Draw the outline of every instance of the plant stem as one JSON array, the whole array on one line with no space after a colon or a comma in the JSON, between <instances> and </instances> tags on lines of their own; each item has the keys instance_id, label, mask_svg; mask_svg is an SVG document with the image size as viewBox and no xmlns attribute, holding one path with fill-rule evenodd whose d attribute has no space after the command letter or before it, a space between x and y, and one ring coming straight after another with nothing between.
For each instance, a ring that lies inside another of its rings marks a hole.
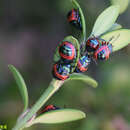
<instances>
[{"instance_id":1,"label":"plant stem","mask_svg":"<svg viewBox=\"0 0 130 130\"><path fill-rule=\"evenodd\" d=\"M28 120L46 103L46 100L47 102L49 98L61 87L64 82L62 81L58 81L60 80L53 79L50 84L49 86L39 99L30 110L26 116L20 121L16 124L16 126L11 130L21 130L25 127Z\"/></svg>"}]
</instances>

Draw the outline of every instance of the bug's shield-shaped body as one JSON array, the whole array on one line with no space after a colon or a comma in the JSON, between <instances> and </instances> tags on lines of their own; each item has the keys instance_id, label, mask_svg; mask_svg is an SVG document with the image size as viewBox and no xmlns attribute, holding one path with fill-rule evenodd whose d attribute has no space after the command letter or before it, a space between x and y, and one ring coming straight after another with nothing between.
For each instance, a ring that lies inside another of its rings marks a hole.
<instances>
[{"instance_id":1,"label":"bug's shield-shaped body","mask_svg":"<svg viewBox=\"0 0 130 130\"><path fill-rule=\"evenodd\" d=\"M100 43L99 44L99 39L95 37L91 38L89 38L86 43L86 48L87 52L92 52L96 51L99 47Z\"/></svg>"},{"instance_id":2,"label":"bug's shield-shaped body","mask_svg":"<svg viewBox=\"0 0 130 130\"><path fill-rule=\"evenodd\" d=\"M94 55L94 59L99 60L108 60L109 58L109 56L112 52L112 45L110 44L104 44L98 48L95 52Z\"/></svg>"},{"instance_id":3,"label":"bug's shield-shaped body","mask_svg":"<svg viewBox=\"0 0 130 130\"><path fill-rule=\"evenodd\" d=\"M78 73L87 71L88 67L89 63L90 65L91 59L87 56L82 56L78 61L77 66L75 72L77 72Z\"/></svg>"},{"instance_id":4,"label":"bug's shield-shaped body","mask_svg":"<svg viewBox=\"0 0 130 130\"><path fill-rule=\"evenodd\" d=\"M71 43L67 41L64 41L64 43L63 41L59 47L59 53L61 57L62 61L63 59L65 63L68 62L73 62L71 61L75 58L76 54L76 51L75 46Z\"/></svg>"},{"instance_id":5,"label":"bug's shield-shaped body","mask_svg":"<svg viewBox=\"0 0 130 130\"><path fill-rule=\"evenodd\" d=\"M53 72L52 70L53 77L54 77L59 80L66 80L69 76L71 67L70 64L65 64L57 63L53 65Z\"/></svg>"},{"instance_id":6,"label":"bug's shield-shaped body","mask_svg":"<svg viewBox=\"0 0 130 130\"><path fill-rule=\"evenodd\" d=\"M54 106L56 105L50 105L46 106L42 111L41 109L41 113L43 113L54 110L60 109L61 108Z\"/></svg>"},{"instance_id":7,"label":"bug's shield-shaped body","mask_svg":"<svg viewBox=\"0 0 130 130\"><path fill-rule=\"evenodd\" d=\"M68 13L67 18L68 22L74 26L78 29L82 30L81 18L79 12L79 10L77 9L73 9Z\"/></svg>"}]
</instances>

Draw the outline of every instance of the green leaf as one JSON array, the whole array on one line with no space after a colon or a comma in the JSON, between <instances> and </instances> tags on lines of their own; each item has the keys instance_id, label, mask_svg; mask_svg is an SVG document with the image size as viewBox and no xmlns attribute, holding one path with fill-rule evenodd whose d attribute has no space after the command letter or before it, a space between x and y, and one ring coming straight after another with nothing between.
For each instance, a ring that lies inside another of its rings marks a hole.
<instances>
[{"instance_id":1,"label":"green leaf","mask_svg":"<svg viewBox=\"0 0 130 130\"><path fill-rule=\"evenodd\" d=\"M16 68L12 65L8 65L8 66L14 77L14 79L15 79L20 91L24 104L24 112L28 107L28 94L26 85L22 76Z\"/></svg>"},{"instance_id":2,"label":"green leaf","mask_svg":"<svg viewBox=\"0 0 130 130\"><path fill-rule=\"evenodd\" d=\"M112 26L106 33L116 30L118 30L122 28L122 25L116 23L115 22Z\"/></svg>"},{"instance_id":3,"label":"green leaf","mask_svg":"<svg viewBox=\"0 0 130 130\"><path fill-rule=\"evenodd\" d=\"M47 112L41 115L34 120L31 125L34 124L40 123L51 124L63 123L68 122L74 121L82 119L86 117L85 113L79 110L74 109L70 109L64 108L66 109L60 109Z\"/></svg>"},{"instance_id":4,"label":"green leaf","mask_svg":"<svg viewBox=\"0 0 130 130\"><path fill-rule=\"evenodd\" d=\"M98 86L98 83L96 82L97 81L92 78L88 76L83 74L74 73L70 75L70 77L65 81L74 80L80 80L95 88Z\"/></svg>"},{"instance_id":5,"label":"green leaf","mask_svg":"<svg viewBox=\"0 0 130 130\"><path fill-rule=\"evenodd\" d=\"M129 0L110 0L112 5L119 5L120 7L120 14L124 12L127 8L129 4Z\"/></svg>"},{"instance_id":6,"label":"green leaf","mask_svg":"<svg viewBox=\"0 0 130 130\"><path fill-rule=\"evenodd\" d=\"M101 37L101 38L107 40L105 41L109 41L112 37L112 40L109 42L112 44L113 48L113 52L117 51L128 45L130 42L130 29L121 29L119 30L113 31L106 34Z\"/></svg>"},{"instance_id":7,"label":"green leaf","mask_svg":"<svg viewBox=\"0 0 130 130\"><path fill-rule=\"evenodd\" d=\"M72 2L75 8L78 9L79 9L79 13L81 18L82 29L83 41L84 43L86 40L86 27L85 18L82 10L80 6L76 0L72 0ZM81 43L82 43L82 42L81 41Z\"/></svg>"},{"instance_id":8,"label":"green leaf","mask_svg":"<svg viewBox=\"0 0 130 130\"><path fill-rule=\"evenodd\" d=\"M80 48L78 40L72 36L68 36L66 37L65 37L63 41L59 43L59 44L56 49L54 56L54 62L58 62L60 59L60 57L58 49L61 43L65 41L67 41L71 43L75 46L76 50L76 55L77 53L76 57L71 64L72 68L71 72L72 71L71 73L74 71L76 66L77 66L77 62L79 58L80 54Z\"/></svg>"},{"instance_id":9,"label":"green leaf","mask_svg":"<svg viewBox=\"0 0 130 130\"><path fill-rule=\"evenodd\" d=\"M96 21L92 30L91 36L92 35L97 36L99 36L104 33L112 27L112 26L115 22L119 14L119 6L115 5L114 5L112 6L111 6L104 10L98 17Z\"/></svg>"}]
</instances>

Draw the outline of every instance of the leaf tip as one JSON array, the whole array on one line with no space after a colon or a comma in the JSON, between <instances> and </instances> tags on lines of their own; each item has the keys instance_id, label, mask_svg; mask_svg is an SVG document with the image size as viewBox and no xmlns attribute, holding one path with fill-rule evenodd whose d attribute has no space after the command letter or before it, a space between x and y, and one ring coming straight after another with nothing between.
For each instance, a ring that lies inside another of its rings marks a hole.
<instances>
[{"instance_id":1,"label":"leaf tip","mask_svg":"<svg viewBox=\"0 0 130 130\"><path fill-rule=\"evenodd\" d=\"M86 116L86 113L82 112L82 119L86 118L87 114Z\"/></svg>"},{"instance_id":2,"label":"leaf tip","mask_svg":"<svg viewBox=\"0 0 130 130\"><path fill-rule=\"evenodd\" d=\"M15 67L11 64L9 64L8 66L9 70L10 68Z\"/></svg>"},{"instance_id":3,"label":"leaf tip","mask_svg":"<svg viewBox=\"0 0 130 130\"><path fill-rule=\"evenodd\" d=\"M14 70L16 70L16 68L11 64L9 64L8 67L11 72Z\"/></svg>"},{"instance_id":4,"label":"leaf tip","mask_svg":"<svg viewBox=\"0 0 130 130\"><path fill-rule=\"evenodd\" d=\"M96 88L98 87L98 82L95 81L95 85L94 83L93 87Z\"/></svg>"}]
</instances>

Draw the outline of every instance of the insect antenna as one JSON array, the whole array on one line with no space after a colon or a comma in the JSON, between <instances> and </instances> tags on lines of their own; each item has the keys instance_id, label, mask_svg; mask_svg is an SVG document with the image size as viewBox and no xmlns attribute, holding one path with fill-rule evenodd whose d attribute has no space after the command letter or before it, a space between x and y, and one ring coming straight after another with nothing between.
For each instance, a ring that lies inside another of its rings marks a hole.
<instances>
[{"instance_id":1,"label":"insect antenna","mask_svg":"<svg viewBox=\"0 0 130 130\"><path fill-rule=\"evenodd\" d=\"M112 43L115 42L120 37L120 34L117 35L116 39L115 36L113 36L109 40L108 42L111 42L112 41ZM112 41L114 39L114 41ZM115 38L115 39L114 38Z\"/></svg>"}]
</instances>

